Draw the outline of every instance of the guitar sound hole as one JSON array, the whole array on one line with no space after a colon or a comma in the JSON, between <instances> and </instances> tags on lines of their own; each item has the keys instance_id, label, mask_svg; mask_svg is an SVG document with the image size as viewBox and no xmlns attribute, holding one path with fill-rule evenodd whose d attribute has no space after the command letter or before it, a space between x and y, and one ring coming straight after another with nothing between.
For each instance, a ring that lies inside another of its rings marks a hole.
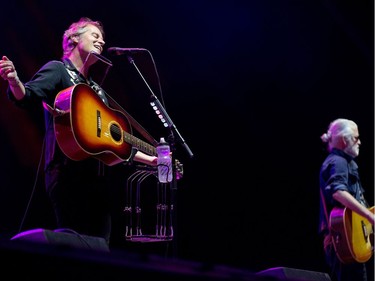
<instances>
[{"instance_id":1,"label":"guitar sound hole","mask_svg":"<svg viewBox=\"0 0 375 281\"><path fill-rule=\"evenodd\" d=\"M121 129L117 124L113 124L112 126L111 124L110 132L113 139L117 142L121 140Z\"/></svg>"}]
</instances>

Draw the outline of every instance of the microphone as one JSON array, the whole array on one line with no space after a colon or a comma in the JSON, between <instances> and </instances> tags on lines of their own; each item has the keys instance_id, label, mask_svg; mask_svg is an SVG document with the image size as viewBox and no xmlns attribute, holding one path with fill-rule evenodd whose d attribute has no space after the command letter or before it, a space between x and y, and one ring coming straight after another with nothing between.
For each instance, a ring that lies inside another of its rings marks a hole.
<instances>
[{"instance_id":1,"label":"microphone","mask_svg":"<svg viewBox=\"0 0 375 281\"><path fill-rule=\"evenodd\" d=\"M147 51L146 49L142 48L123 48L115 47L111 47L107 49L108 54L121 55L128 53L126 54L132 54Z\"/></svg>"}]
</instances>

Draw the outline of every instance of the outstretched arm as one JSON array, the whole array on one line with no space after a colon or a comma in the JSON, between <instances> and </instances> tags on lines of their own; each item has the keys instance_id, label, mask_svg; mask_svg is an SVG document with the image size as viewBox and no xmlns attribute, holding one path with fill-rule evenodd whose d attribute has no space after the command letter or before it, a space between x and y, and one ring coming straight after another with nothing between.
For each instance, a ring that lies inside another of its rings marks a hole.
<instances>
[{"instance_id":1,"label":"outstretched arm","mask_svg":"<svg viewBox=\"0 0 375 281\"><path fill-rule=\"evenodd\" d=\"M22 100L25 95L25 90L24 86L20 80L15 69L13 62L6 57L7 56L2 56L1 60L0 61L0 74L3 79L8 81L9 85L10 88L14 96L17 100Z\"/></svg>"}]
</instances>

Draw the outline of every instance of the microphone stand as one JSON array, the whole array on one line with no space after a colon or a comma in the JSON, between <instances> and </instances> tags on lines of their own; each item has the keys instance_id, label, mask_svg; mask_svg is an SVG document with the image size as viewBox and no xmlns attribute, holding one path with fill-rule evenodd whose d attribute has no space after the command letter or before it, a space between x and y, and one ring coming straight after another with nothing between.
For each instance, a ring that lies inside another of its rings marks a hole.
<instances>
[{"instance_id":1,"label":"microphone stand","mask_svg":"<svg viewBox=\"0 0 375 281\"><path fill-rule=\"evenodd\" d=\"M128 60L130 64L132 64L142 79L149 90L151 94L150 100L150 104L159 118L162 122L164 127L168 127L170 129L170 133L168 137L168 142L170 146L172 154L172 164L173 178L171 184L171 210L174 223L176 227L176 217L175 194L177 191L177 170L175 161L174 156L176 148L175 145L177 140L181 146L185 149L188 154L190 158L193 158L193 154L191 150L179 132L177 128L165 109L157 97L154 93L142 74L131 55L131 51L126 54ZM176 243L174 243L173 252L173 256L177 258L177 250ZM145 49L149 54L153 60L151 52ZM172 229L171 232L174 238L176 237L175 232L174 234ZM172 223L170 227L173 227ZM174 242L177 239L173 239Z\"/></svg>"}]
</instances>

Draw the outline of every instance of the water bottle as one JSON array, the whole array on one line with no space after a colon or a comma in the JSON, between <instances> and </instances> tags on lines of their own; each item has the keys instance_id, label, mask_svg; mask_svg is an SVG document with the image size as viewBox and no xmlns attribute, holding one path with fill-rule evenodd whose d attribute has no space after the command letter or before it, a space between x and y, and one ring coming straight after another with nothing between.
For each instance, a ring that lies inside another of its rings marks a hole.
<instances>
[{"instance_id":1,"label":"water bottle","mask_svg":"<svg viewBox=\"0 0 375 281\"><path fill-rule=\"evenodd\" d=\"M170 147L163 137L160 137L160 142L156 148L157 154L158 159L157 157L158 176L159 182L164 183L171 182L172 180L172 167L170 151Z\"/></svg>"}]
</instances>

